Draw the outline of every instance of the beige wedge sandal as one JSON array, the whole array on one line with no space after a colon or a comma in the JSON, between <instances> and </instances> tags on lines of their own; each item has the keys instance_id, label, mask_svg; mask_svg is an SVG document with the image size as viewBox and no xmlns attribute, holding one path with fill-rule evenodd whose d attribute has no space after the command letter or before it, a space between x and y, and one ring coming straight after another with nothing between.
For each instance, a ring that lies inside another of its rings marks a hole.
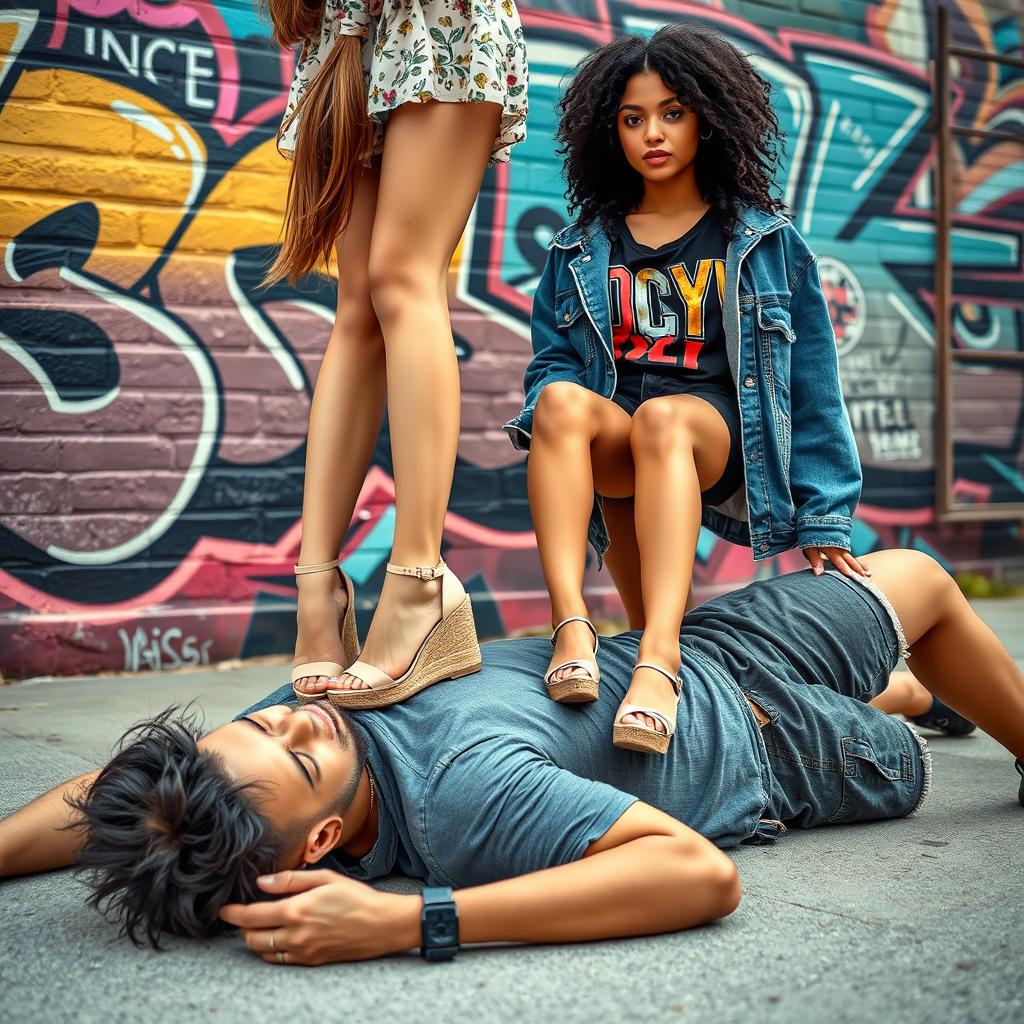
<instances>
[{"instance_id":1,"label":"beige wedge sandal","mask_svg":"<svg viewBox=\"0 0 1024 1024\"><path fill-rule=\"evenodd\" d=\"M425 581L441 578L442 617L429 633L416 653L408 670L395 680L380 669L361 661L351 665L344 671L366 683L366 689L329 690L328 697L336 706L352 709L371 709L384 707L402 701L434 683L475 673L481 669L481 657L470 600L458 578L450 571L442 560L434 567L406 567L387 563L386 571L393 574L413 576Z\"/></svg>"},{"instance_id":2,"label":"beige wedge sandal","mask_svg":"<svg viewBox=\"0 0 1024 1024\"><path fill-rule=\"evenodd\" d=\"M313 565L294 564L294 572L296 576L327 571L336 569L347 595L347 604L345 613L339 624L339 633L345 665L327 661L300 664L291 670L291 681L294 694L301 704L324 698L326 692L307 693L296 688L296 684L300 679L321 676L333 677L342 674L352 662L356 661L360 650L356 625L354 589L351 579L339 568L339 561L336 559L329 562Z\"/></svg>"},{"instance_id":3,"label":"beige wedge sandal","mask_svg":"<svg viewBox=\"0 0 1024 1024\"><path fill-rule=\"evenodd\" d=\"M613 728L613 745L619 748L642 753L666 754L675 729L676 722L657 710L647 707L634 705L623 701L619 707ZM622 720L627 714L642 714L652 717L665 726L667 732L663 733L645 725L623 725ZM677 706L681 690L681 679L661 666L646 662L638 662L633 669L634 674L639 668L648 668L659 672L669 680L675 690Z\"/></svg>"},{"instance_id":4,"label":"beige wedge sandal","mask_svg":"<svg viewBox=\"0 0 1024 1024\"><path fill-rule=\"evenodd\" d=\"M583 703L595 701L599 698L600 671L595 659L574 658L555 666L545 674L544 680L548 695L551 699L561 703ZM584 623L590 630L594 638L594 649L595 657L599 646L599 635L590 620L582 616L571 616L560 622L554 629L550 638L553 648L560 629L569 623L576 621ZM581 671L558 680L553 680L553 676L560 671L572 667L578 667Z\"/></svg>"}]
</instances>

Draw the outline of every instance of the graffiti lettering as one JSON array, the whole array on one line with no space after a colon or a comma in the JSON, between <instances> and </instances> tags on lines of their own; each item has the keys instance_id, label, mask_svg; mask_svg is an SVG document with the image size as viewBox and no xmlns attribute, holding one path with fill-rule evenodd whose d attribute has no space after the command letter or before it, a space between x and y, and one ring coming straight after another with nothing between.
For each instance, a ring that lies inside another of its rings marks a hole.
<instances>
[{"instance_id":1,"label":"graffiti lettering","mask_svg":"<svg viewBox=\"0 0 1024 1024\"><path fill-rule=\"evenodd\" d=\"M173 627L161 632L160 628L152 628L149 632L137 626L131 634L122 628L117 629L124 651L124 670L132 672L142 671L156 671L209 664L209 652L213 639L201 640L195 635L184 635L180 629Z\"/></svg>"},{"instance_id":2,"label":"graffiti lettering","mask_svg":"<svg viewBox=\"0 0 1024 1024\"><path fill-rule=\"evenodd\" d=\"M845 116L840 119L839 124L841 133L851 140L857 148L858 152L862 159L869 162L874 159L877 154L877 149L872 143L867 131L859 124L855 123L850 117Z\"/></svg>"},{"instance_id":3,"label":"graffiti lettering","mask_svg":"<svg viewBox=\"0 0 1024 1024\"><path fill-rule=\"evenodd\" d=\"M848 402L848 408L855 431L862 432L868 441L872 460L880 462L913 461L921 458L922 453L920 436L912 420L908 400L904 397L860 398Z\"/></svg>"},{"instance_id":4,"label":"graffiti lettering","mask_svg":"<svg viewBox=\"0 0 1024 1024\"><path fill-rule=\"evenodd\" d=\"M258 282L278 243L288 168L273 146L295 58L274 46L253 2L230 0L35 0L0 15L6 50L0 73L0 173L9 202L0 204L0 432L0 604L0 664L9 675L168 667L288 651L294 632L294 585L310 392L334 321L337 289L312 280L261 290ZM1024 559L1024 540L1004 523L985 523L966 541L934 527L934 156L932 4L903 0L837 5L843 14L826 24L794 8L778 31L767 28L767 5L726 0L521 0L531 64L529 132L508 163L490 168L448 276L451 316L462 373L462 428L443 555L473 588L481 635L536 627L550 613L526 500L525 462L497 429L521 407L532 299L552 235L570 220L553 135L565 75L597 44L683 17L703 20L739 43L768 82L787 143L778 182L791 217L814 253L866 477L853 540L858 551L909 545L962 558ZM956 344L978 350L1019 351L1024 345L1024 172L1018 144L957 139L953 231L952 323ZM1024 487L1024 375L1001 365L974 365L959 376L954 491L982 502L1019 501ZM393 463L382 433L341 554L366 617L381 582L394 522ZM955 96L958 123L1018 133L1024 123L1024 72L967 63ZM1021 22L1005 4L951 0L957 44L1007 54L1021 52ZM694 574L697 593L744 583L754 574L750 553L703 532ZM589 609L597 619L621 614L608 579L587 576ZM633 324L638 314L626 290L612 293L616 318ZM799 552L781 556L769 572L800 567ZM88 649L73 636L81 622L89 629Z\"/></svg>"},{"instance_id":5,"label":"graffiti lettering","mask_svg":"<svg viewBox=\"0 0 1024 1024\"><path fill-rule=\"evenodd\" d=\"M215 106L214 96L200 94L200 81L210 81L215 78L216 70L214 64L215 51L212 47L190 43L161 36L152 37L144 42L138 32L120 36L111 29L103 28L97 33L95 26L86 26L84 30L83 47L86 56L97 56L105 63L119 65L123 71L135 78L142 76L155 85L159 84L155 65L156 55L162 51L172 58L179 55L183 60L167 60L163 69L168 74L182 73L185 86L185 102L191 108L197 110L213 110Z\"/></svg>"}]
</instances>

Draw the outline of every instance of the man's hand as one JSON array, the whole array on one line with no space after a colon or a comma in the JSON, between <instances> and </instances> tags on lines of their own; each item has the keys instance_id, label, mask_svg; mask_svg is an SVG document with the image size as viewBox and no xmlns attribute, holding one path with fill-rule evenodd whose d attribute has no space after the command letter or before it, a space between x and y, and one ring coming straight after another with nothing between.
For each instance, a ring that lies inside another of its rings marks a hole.
<instances>
[{"instance_id":1,"label":"man's hand","mask_svg":"<svg viewBox=\"0 0 1024 1024\"><path fill-rule=\"evenodd\" d=\"M816 576L820 576L824 571L823 558L827 558L839 572L851 578L857 575L867 577L871 576L871 570L860 563L850 552L838 547L811 547L803 549L803 554L810 564Z\"/></svg>"},{"instance_id":2,"label":"man's hand","mask_svg":"<svg viewBox=\"0 0 1024 1024\"><path fill-rule=\"evenodd\" d=\"M247 946L269 963L313 965L370 959L419 945L420 900L417 896L385 893L329 870L284 871L258 879L260 889L273 894L297 894L276 901L226 905L219 913L223 920L238 927Z\"/></svg>"}]
</instances>

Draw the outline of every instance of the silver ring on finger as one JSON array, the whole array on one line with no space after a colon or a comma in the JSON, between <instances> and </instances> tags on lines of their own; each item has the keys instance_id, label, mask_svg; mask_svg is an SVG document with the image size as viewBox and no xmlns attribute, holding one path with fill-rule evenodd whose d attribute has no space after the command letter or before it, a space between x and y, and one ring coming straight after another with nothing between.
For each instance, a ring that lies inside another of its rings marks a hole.
<instances>
[{"instance_id":1,"label":"silver ring on finger","mask_svg":"<svg viewBox=\"0 0 1024 1024\"><path fill-rule=\"evenodd\" d=\"M275 951L275 957L277 964L285 964L285 953L282 951Z\"/></svg>"}]
</instances>

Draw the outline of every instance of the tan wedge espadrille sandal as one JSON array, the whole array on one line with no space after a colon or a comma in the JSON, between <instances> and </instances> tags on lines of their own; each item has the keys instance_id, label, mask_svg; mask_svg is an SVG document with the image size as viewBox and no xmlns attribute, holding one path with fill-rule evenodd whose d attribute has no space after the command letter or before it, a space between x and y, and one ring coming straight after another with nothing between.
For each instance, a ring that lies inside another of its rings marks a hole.
<instances>
[{"instance_id":1,"label":"tan wedge espadrille sandal","mask_svg":"<svg viewBox=\"0 0 1024 1024\"><path fill-rule=\"evenodd\" d=\"M304 566L296 563L293 570L296 576L310 573L325 572L336 568L347 595L347 606L344 616L339 623L339 635L343 653L344 665L334 662L314 662L301 664L292 669L291 676L293 692L301 704L321 699L326 696L326 691L317 693L306 693L296 688L296 684L300 679L321 676L337 676L343 673L352 662L356 661L360 650L356 626L354 591L352 580L339 568L339 561L336 559L330 562Z\"/></svg>"},{"instance_id":2,"label":"tan wedge espadrille sandal","mask_svg":"<svg viewBox=\"0 0 1024 1024\"><path fill-rule=\"evenodd\" d=\"M630 704L624 700L618 709L613 728L613 745L619 748L642 753L666 754L675 730L676 722L657 710L647 707ZM680 678L661 666L652 663L638 662L633 668L634 673L641 668L648 668L659 672L669 680L675 690L677 707L682 684ZM625 725L621 724L623 718L630 713L650 716L665 726L666 732L662 733L645 725Z\"/></svg>"},{"instance_id":3,"label":"tan wedge espadrille sandal","mask_svg":"<svg viewBox=\"0 0 1024 1024\"><path fill-rule=\"evenodd\" d=\"M597 700L599 695L600 671L595 659L575 658L562 663L549 670L543 677L549 697L557 702L564 703L585 703ZM590 630L594 638L594 649L595 657L599 646L599 635L590 620L582 616L572 616L565 619L555 627L550 638L553 648L559 631L570 622L578 621L584 623ZM559 680L551 679L559 670L575 667L581 670Z\"/></svg>"},{"instance_id":4,"label":"tan wedge espadrille sandal","mask_svg":"<svg viewBox=\"0 0 1024 1024\"><path fill-rule=\"evenodd\" d=\"M442 560L434 567L406 567L387 563L386 571L393 574L413 576L425 581L441 578L442 617L429 633L416 653L409 668L400 678L394 679L379 669L362 661L355 661L345 672L363 681L367 688L329 691L328 698L337 706L349 709L374 709L400 702L434 683L475 673L481 669L481 657L470 600L458 578L450 571Z\"/></svg>"}]
</instances>

